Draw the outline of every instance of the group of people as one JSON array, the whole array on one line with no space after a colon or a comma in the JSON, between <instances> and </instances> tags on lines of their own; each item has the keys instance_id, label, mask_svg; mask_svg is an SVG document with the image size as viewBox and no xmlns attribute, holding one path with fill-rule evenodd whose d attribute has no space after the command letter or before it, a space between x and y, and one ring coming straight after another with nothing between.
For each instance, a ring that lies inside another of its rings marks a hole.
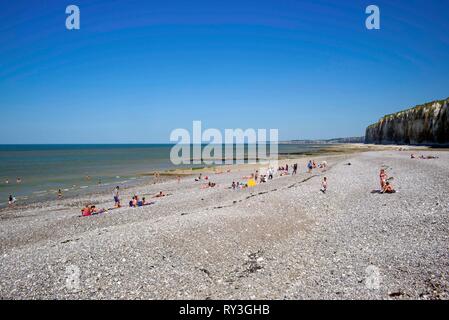
<instances>
[{"instance_id":1,"label":"group of people","mask_svg":"<svg viewBox=\"0 0 449 320\"><path fill-rule=\"evenodd\" d=\"M108 209L98 209L93 205L86 205L81 211L83 216L88 216L102 213L107 212L114 209L121 208L120 189L119 185L114 189L113 194L114 201L115 203L114 208ZM138 195L134 195L129 202L129 207L141 207L149 205L154 204L154 202L148 202L144 196L141 200ZM161 191L152 197L154 198L158 198L167 196L168 195Z\"/></svg>"},{"instance_id":2,"label":"group of people","mask_svg":"<svg viewBox=\"0 0 449 320\"><path fill-rule=\"evenodd\" d=\"M217 186L218 186L215 182L209 181L209 177L207 176L204 177L204 179L201 172L197 178L195 178L195 182L199 182L203 180L204 180L208 181L199 188L203 189L213 188ZM179 184L179 181L178 182Z\"/></svg>"},{"instance_id":3,"label":"group of people","mask_svg":"<svg viewBox=\"0 0 449 320\"><path fill-rule=\"evenodd\" d=\"M138 195L134 195L130 201L129 202L129 207L134 207L134 208L138 207L142 207L144 206L153 204L155 202L147 202L146 198L144 197L143 196L141 200ZM163 191L160 191L160 192L153 196L153 198L159 198L167 196ZM114 197L114 198L117 204L117 200L118 198L118 203L120 206L120 201L119 196L117 192L118 189L119 191L119 187L116 187L116 191Z\"/></svg>"},{"instance_id":4,"label":"group of people","mask_svg":"<svg viewBox=\"0 0 449 320\"><path fill-rule=\"evenodd\" d=\"M138 199L140 198L136 195L135 194L129 202L129 207L140 207L150 204L146 202L146 198L144 197L141 198L143 199Z\"/></svg>"},{"instance_id":5,"label":"group of people","mask_svg":"<svg viewBox=\"0 0 449 320\"><path fill-rule=\"evenodd\" d=\"M244 183L233 181L231 185L231 188L234 190L244 189L248 187L248 184L246 183Z\"/></svg>"},{"instance_id":6,"label":"group of people","mask_svg":"<svg viewBox=\"0 0 449 320\"><path fill-rule=\"evenodd\" d=\"M282 166L278 167L278 171L279 171L281 176L285 175L289 175L289 165L287 164L284 166ZM295 162L292 166L292 175L296 175L297 174L298 164L296 163Z\"/></svg>"},{"instance_id":7,"label":"group of people","mask_svg":"<svg viewBox=\"0 0 449 320\"><path fill-rule=\"evenodd\" d=\"M260 174L258 169L248 177L243 177L250 179L245 184L238 181L232 181L231 188L234 190L243 189L254 186L257 182L264 183L268 180L272 180L275 173L274 167L267 168L266 174ZM379 174L380 184L380 193L394 193L396 192L393 187L387 174L385 169L381 169ZM81 210L83 216L87 216L107 212L107 209L98 209L93 205L87 205ZM151 204L154 202L147 202L145 197L140 198L135 194L129 202L129 207L140 207ZM195 181L200 181L204 180L209 181L201 187L202 189L211 188L218 186L215 182L210 181L208 176L203 177L201 172ZM327 166L327 162L323 161L318 166L314 160L309 160L307 164L308 172L310 172L314 169L319 168L325 169ZM120 192L120 187L118 186L113 190L113 195L116 209L121 207ZM289 165L287 164L284 166L278 166L278 172L282 175L289 174ZM322 179L320 191L326 193L328 186L327 176ZM13 206L17 200L13 195L9 195L8 202L9 206ZM293 175L297 174L298 163L296 163L291 166ZM159 198L167 195L161 191L152 198ZM438 157L430 156L425 157L421 154L420 159L434 159ZM57 195L60 200L63 196L61 189L59 189ZM21 182L21 178L17 178L17 183ZM415 155L411 153L411 158L414 159ZM181 181L178 175L178 183ZM7 179L5 183L10 183Z\"/></svg>"},{"instance_id":8,"label":"group of people","mask_svg":"<svg viewBox=\"0 0 449 320\"><path fill-rule=\"evenodd\" d=\"M381 188L380 193L394 193L396 192L390 182L391 178L388 177L386 170L382 168L379 173L380 185ZM264 175L259 174L259 171L257 170L249 176L243 178L247 178L254 183L253 187L257 181L263 183L269 180L273 179L274 170L271 166ZM89 216L109 211L106 209L98 209L93 205L86 205L82 210L82 216ZM155 202L147 202L145 196L141 199L135 194L129 202L129 207L140 207L154 203ZM114 190L113 194L115 203L115 208L121 208L120 197L120 188L118 185ZM326 168L328 164L324 161L317 166L314 160L310 160L307 165L309 172L315 168ZM242 183L237 181L233 181L231 187L234 190L249 188L249 183ZM328 188L328 181L327 177L323 177L320 190L322 193L326 193ZM278 170L281 174L288 173L289 169L288 163L284 166L280 166ZM212 188L218 185L212 181L208 181L202 188ZM166 197L166 194L161 191L152 198ZM296 174L298 165L296 163L291 167L293 168L292 175ZM9 200L9 204L11 205L16 201L14 197L10 195ZM201 173L194 181L201 181L203 178ZM209 180L207 175L203 180Z\"/></svg>"},{"instance_id":9,"label":"group of people","mask_svg":"<svg viewBox=\"0 0 449 320\"><path fill-rule=\"evenodd\" d=\"M81 211L83 217L99 214L107 212L112 209L107 209L101 208L103 209L97 209L95 205L86 204L84 208ZM115 205L113 209L121 208L120 195L120 187L118 186L114 189L113 194ZM61 196L62 198L62 193L60 189L58 193L58 197Z\"/></svg>"},{"instance_id":10,"label":"group of people","mask_svg":"<svg viewBox=\"0 0 449 320\"><path fill-rule=\"evenodd\" d=\"M16 179L16 183L19 184L21 184L22 181L20 177L17 177ZM10 182L8 178L5 180L5 184L9 184Z\"/></svg>"},{"instance_id":11,"label":"group of people","mask_svg":"<svg viewBox=\"0 0 449 320\"><path fill-rule=\"evenodd\" d=\"M248 182L255 181L253 182L265 183L269 180L272 180L275 174L275 171L273 167L269 167L265 174L259 174L259 171L257 170L249 176L242 177L245 179L249 179ZM290 175L289 169L292 168L291 175L297 175L298 164L294 162L294 164L290 166L287 164L284 166L279 166L277 170L280 176ZM316 168L320 168L324 169L327 167L327 163L328 162L324 161L317 165L314 160L310 160L307 164L308 172L310 172ZM244 189L250 186L248 183L242 183L237 181L233 181L231 187L233 190ZM324 177L320 191L321 190L324 194L327 190L327 177Z\"/></svg>"},{"instance_id":12,"label":"group of people","mask_svg":"<svg viewBox=\"0 0 449 320\"><path fill-rule=\"evenodd\" d=\"M266 174L262 174L257 170L249 176L242 177L248 181L244 183L237 181L232 181L231 187L233 190L244 189L248 187L252 187L254 185L250 185L250 183L255 185L257 183L265 183L269 180L272 180L275 174L275 170L273 167L269 167L265 173ZM292 168L291 175L297 175L298 164L294 162L294 164L290 166L287 164L284 166L279 166L277 170L280 176L290 175L290 168ZM313 168L323 168L323 169L327 167L327 162L325 161L317 165L314 160L310 160L307 166L310 173ZM217 183L209 182L201 187L202 189L215 187ZM209 180L208 176L203 177L201 172L198 177L194 178L196 182L203 180ZM328 188L324 188L324 192Z\"/></svg>"},{"instance_id":13,"label":"group of people","mask_svg":"<svg viewBox=\"0 0 449 320\"><path fill-rule=\"evenodd\" d=\"M314 160L309 160L309 162L307 164L308 173L311 173L313 169L318 169L316 168L323 169L323 171L326 171L327 165L327 161L322 161L318 166Z\"/></svg>"},{"instance_id":14,"label":"group of people","mask_svg":"<svg viewBox=\"0 0 449 320\"><path fill-rule=\"evenodd\" d=\"M202 179L206 180L209 180L209 177L207 176L204 177L204 179L201 172L197 178L195 178L195 182L198 182L204 180Z\"/></svg>"},{"instance_id":15,"label":"group of people","mask_svg":"<svg viewBox=\"0 0 449 320\"><path fill-rule=\"evenodd\" d=\"M213 182L210 181L205 184L201 186L201 189L213 188L217 186L217 184Z\"/></svg>"},{"instance_id":16,"label":"group of people","mask_svg":"<svg viewBox=\"0 0 449 320\"><path fill-rule=\"evenodd\" d=\"M154 202L147 202L145 197L143 197L140 200L138 195L134 195L130 201L129 202L129 207L140 207L148 205L154 204ZM159 198L167 196L169 194L167 194L162 191L160 191L160 192L153 196L153 198Z\"/></svg>"}]
</instances>

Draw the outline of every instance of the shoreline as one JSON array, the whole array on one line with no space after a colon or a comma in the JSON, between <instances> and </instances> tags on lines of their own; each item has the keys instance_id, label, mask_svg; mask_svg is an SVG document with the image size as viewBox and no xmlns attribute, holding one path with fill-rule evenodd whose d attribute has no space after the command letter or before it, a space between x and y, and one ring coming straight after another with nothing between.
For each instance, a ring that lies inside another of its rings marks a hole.
<instances>
[{"instance_id":1,"label":"shoreline","mask_svg":"<svg viewBox=\"0 0 449 320\"><path fill-rule=\"evenodd\" d=\"M30 194L24 197L18 197L18 201L12 209L26 208L33 205L37 206L51 203L54 201L59 202L62 200L71 200L88 196L102 196L106 194L110 194L116 185L122 186L129 189L130 188L153 184L159 182L154 182L154 175L158 173L162 181L170 179L174 179L178 176L184 177L201 174L212 174L217 172L251 170L258 167L266 167L265 163L246 163L242 164L230 164L208 165L192 165L188 167L177 169L156 170L145 172L138 172L131 176L121 176L120 182L110 182L99 185L91 185L72 190L68 193L64 192L63 199L57 199L57 190L46 190L41 192L43 195L39 197L35 195ZM417 146L387 145L381 145L357 143L337 143L326 145L315 150L296 153L280 154L278 161L282 161L291 164L309 157L317 157L341 155L345 155L371 151L399 150L404 151L418 151L435 150L429 147ZM0 207L0 212L10 209L5 201Z\"/></svg>"}]
</instances>

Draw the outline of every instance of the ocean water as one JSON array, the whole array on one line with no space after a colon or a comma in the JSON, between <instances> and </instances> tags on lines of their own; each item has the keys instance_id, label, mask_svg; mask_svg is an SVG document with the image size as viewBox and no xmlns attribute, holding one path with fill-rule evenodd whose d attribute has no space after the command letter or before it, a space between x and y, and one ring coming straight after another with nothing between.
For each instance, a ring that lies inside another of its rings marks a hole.
<instances>
[{"instance_id":1,"label":"ocean water","mask_svg":"<svg viewBox=\"0 0 449 320\"><path fill-rule=\"evenodd\" d=\"M152 178L145 174L154 171L162 171L181 167L172 164L170 160L170 151L173 145L165 144L148 144L146 145L0 145L0 206L6 206L9 195L15 196L19 202L24 200L28 202L51 197L57 198L58 189L62 190L64 194L70 194L99 191L102 187L113 189L116 185L131 184L138 181ZM295 154L312 151L323 146L321 145L281 145L279 147L279 154ZM17 178L20 178L21 182L17 184Z\"/></svg>"}]
</instances>

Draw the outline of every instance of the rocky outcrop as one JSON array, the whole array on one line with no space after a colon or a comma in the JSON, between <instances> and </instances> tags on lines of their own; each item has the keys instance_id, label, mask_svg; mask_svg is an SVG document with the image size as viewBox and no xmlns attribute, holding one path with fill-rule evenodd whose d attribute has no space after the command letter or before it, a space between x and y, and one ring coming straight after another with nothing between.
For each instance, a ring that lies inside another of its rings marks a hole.
<instances>
[{"instance_id":1,"label":"rocky outcrop","mask_svg":"<svg viewBox=\"0 0 449 320\"><path fill-rule=\"evenodd\" d=\"M376 123L369 126L366 130L365 139L365 143L384 144L399 144L422 145L449 145L449 98L445 100L435 101L393 114L387 115L382 118Z\"/></svg>"}]
</instances>

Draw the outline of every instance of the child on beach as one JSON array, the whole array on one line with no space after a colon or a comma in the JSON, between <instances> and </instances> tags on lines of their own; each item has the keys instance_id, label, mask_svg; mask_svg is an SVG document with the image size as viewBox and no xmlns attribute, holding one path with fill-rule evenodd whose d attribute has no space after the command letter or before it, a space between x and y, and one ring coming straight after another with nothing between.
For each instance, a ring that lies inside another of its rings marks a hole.
<instances>
[{"instance_id":1,"label":"child on beach","mask_svg":"<svg viewBox=\"0 0 449 320\"><path fill-rule=\"evenodd\" d=\"M327 189L327 177L323 177L325 178L323 179L320 191L324 193L326 193Z\"/></svg>"},{"instance_id":2,"label":"child on beach","mask_svg":"<svg viewBox=\"0 0 449 320\"><path fill-rule=\"evenodd\" d=\"M115 207L118 208L122 207L121 206L120 204L119 193L119 188L120 190L119 186L117 186L114 191L113 194L115 203Z\"/></svg>"}]
</instances>

